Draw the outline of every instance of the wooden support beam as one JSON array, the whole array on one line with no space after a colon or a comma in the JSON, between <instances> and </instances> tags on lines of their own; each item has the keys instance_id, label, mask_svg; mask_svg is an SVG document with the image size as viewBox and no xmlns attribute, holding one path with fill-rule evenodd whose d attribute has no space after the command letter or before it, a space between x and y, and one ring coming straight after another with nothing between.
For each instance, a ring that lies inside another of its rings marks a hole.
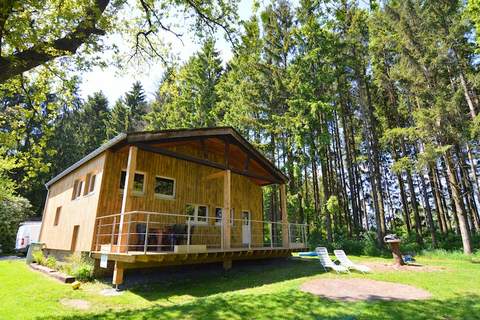
<instances>
[{"instance_id":1,"label":"wooden support beam","mask_svg":"<svg viewBox=\"0 0 480 320\"><path fill-rule=\"evenodd\" d=\"M285 248L289 248L289 243L288 220L287 208L286 189L286 185L281 183L280 188L280 199L282 226L282 247Z\"/></svg>"},{"instance_id":2,"label":"wooden support beam","mask_svg":"<svg viewBox=\"0 0 480 320\"><path fill-rule=\"evenodd\" d=\"M224 163L226 168L228 169L229 167L229 151L230 145L228 140L226 138L224 141L225 145L224 156Z\"/></svg>"},{"instance_id":3,"label":"wooden support beam","mask_svg":"<svg viewBox=\"0 0 480 320\"><path fill-rule=\"evenodd\" d=\"M142 150L167 156L182 160L191 162L222 170L228 170L227 166L216 162L187 155L172 151L164 148L158 147L153 147L149 145L141 143L137 143L136 146ZM273 183L280 183L280 180L270 177L255 174L234 168L229 168L234 173L256 179Z\"/></svg>"},{"instance_id":4,"label":"wooden support beam","mask_svg":"<svg viewBox=\"0 0 480 320\"><path fill-rule=\"evenodd\" d=\"M245 161L244 170L242 171L247 172L249 171L250 160L250 156L248 153Z\"/></svg>"},{"instance_id":5,"label":"wooden support beam","mask_svg":"<svg viewBox=\"0 0 480 320\"><path fill-rule=\"evenodd\" d=\"M124 267L122 263L123 262L115 261L112 283L117 286L123 283Z\"/></svg>"},{"instance_id":6,"label":"wooden support beam","mask_svg":"<svg viewBox=\"0 0 480 320\"><path fill-rule=\"evenodd\" d=\"M231 269L232 267L232 261L231 259L227 259L223 261L223 267L225 271L227 271Z\"/></svg>"},{"instance_id":7,"label":"wooden support beam","mask_svg":"<svg viewBox=\"0 0 480 320\"><path fill-rule=\"evenodd\" d=\"M224 235L223 244L223 249L230 249L231 245L231 226L230 222L231 208L231 171L227 169L224 173L224 201L222 217L223 237Z\"/></svg>"},{"instance_id":8,"label":"wooden support beam","mask_svg":"<svg viewBox=\"0 0 480 320\"><path fill-rule=\"evenodd\" d=\"M135 172L136 168L138 148L135 146L130 146L129 149L128 160L127 164L125 184L123 192L122 203L120 215L119 232L117 240L117 252L127 252L128 237L127 233L128 224L125 223L125 213L131 211L132 211L132 195L134 179Z\"/></svg>"},{"instance_id":9,"label":"wooden support beam","mask_svg":"<svg viewBox=\"0 0 480 320\"><path fill-rule=\"evenodd\" d=\"M220 171L209 175L204 178L205 181L206 179L206 181L224 177L225 173L224 171Z\"/></svg>"}]
</instances>

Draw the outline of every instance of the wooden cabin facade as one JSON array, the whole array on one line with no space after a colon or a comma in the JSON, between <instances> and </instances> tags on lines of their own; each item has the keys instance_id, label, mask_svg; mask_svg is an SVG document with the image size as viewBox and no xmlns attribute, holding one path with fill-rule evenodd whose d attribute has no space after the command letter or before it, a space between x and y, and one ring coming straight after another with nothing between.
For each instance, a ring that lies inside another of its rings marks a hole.
<instances>
[{"instance_id":1,"label":"wooden cabin facade","mask_svg":"<svg viewBox=\"0 0 480 320\"><path fill-rule=\"evenodd\" d=\"M114 265L114 283L119 284L123 282L123 269L155 266L223 261L226 268L231 267L231 260L286 256L292 251L305 248L306 238L304 225L288 223L286 204L285 175L272 164L232 128L207 128L209 129L175 130L121 134L64 171L47 183L48 193L44 211L40 240L50 253L88 252L98 260L105 254ZM277 221L270 221L264 217L262 186L278 184L280 189L280 206L281 218Z\"/></svg>"}]
</instances>

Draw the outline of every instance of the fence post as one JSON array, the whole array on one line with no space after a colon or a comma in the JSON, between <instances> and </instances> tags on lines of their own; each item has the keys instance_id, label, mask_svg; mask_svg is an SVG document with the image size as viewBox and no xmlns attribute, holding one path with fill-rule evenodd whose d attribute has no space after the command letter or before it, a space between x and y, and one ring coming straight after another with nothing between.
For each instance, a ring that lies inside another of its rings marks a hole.
<instances>
[{"instance_id":1,"label":"fence post","mask_svg":"<svg viewBox=\"0 0 480 320\"><path fill-rule=\"evenodd\" d=\"M147 213L147 218L145 234L144 250L144 254L146 254L147 250L148 242L148 237L149 223L150 215L151 214Z\"/></svg>"}]
</instances>

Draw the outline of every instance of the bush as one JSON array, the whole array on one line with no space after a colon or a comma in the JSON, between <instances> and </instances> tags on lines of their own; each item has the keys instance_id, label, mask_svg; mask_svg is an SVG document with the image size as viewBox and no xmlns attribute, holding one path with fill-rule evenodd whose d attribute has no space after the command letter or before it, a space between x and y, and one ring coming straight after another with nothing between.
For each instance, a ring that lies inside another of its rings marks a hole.
<instances>
[{"instance_id":1,"label":"bush","mask_svg":"<svg viewBox=\"0 0 480 320\"><path fill-rule=\"evenodd\" d=\"M34 214L31 209L31 205L27 199L17 196L14 191L13 187L10 186L9 180L6 180L0 173L0 246L5 253L13 252L15 248L16 235L18 230L19 224L27 219Z\"/></svg>"},{"instance_id":2,"label":"bush","mask_svg":"<svg viewBox=\"0 0 480 320\"><path fill-rule=\"evenodd\" d=\"M67 274L75 277L79 281L89 281L93 280L94 264L94 260L87 257L83 257L79 254L73 254L66 258L67 262L62 267L62 271Z\"/></svg>"},{"instance_id":3,"label":"bush","mask_svg":"<svg viewBox=\"0 0 480 320\"><path fill-rule=\"evenodd\" d=\"M57 261L55 257L51 256L49 256L44 262L45 266L51 269L56 269L57 267Z\"/></svg>"},{"instance_id":4,"label":"bush","mask_svg":"<svg viewBox=\"0 0 480 320\"><path fill-rule=\"evenodd\" d=\"M40 265L44 265L46 260L46 259L42 251L38 250L40 251L34 251L32 254L33 261Z\"/></svg>"}]
</instances>

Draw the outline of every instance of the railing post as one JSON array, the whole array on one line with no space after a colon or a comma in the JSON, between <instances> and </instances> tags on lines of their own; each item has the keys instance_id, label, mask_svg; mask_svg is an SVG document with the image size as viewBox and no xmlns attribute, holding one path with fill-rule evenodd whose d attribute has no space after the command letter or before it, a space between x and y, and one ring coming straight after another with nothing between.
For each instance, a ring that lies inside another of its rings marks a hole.
<instances>
[{"instance_id":1,"label":"railing post","mask_svg":"<svg viewBox=\"0 0 480 320\"><path fill-rule=\"evenodd\" d=\"M114 236L116 225L116 220L117 216L114 216L112 227L111 242L111 246L115 245L114 244ZM118 249L117 247L117 251L119 251Z\"/></svg>"},{"instance_id":2,"label":"railing post","mask_svg":"<svg viewBox=\"0 0 480 320\"><path fill-rule=\"evenodd\" d=\"M95 247L95 251L99 251L99 235L101 231L101 225L102 219L100 219L102 218L98 219L97 230L97 234Z\"/></svg>"},{"instance_id":3,"label":"railing post","mask_svg":"<svg viewBox=\"0 0 480 320\"><path fill-rule=\"evenodd\" d=\"M134 214L132 213L129 214L128 222L127 233L126 250L127 254L129 250L129 242L130 234L131 220L131 216Z\"/></svg>"},{"instance_id":4,"label":"railing post","mask_svg":"<svg viewBox=\"0 0 480 320\"><path fill-rule=\"evenodd\" d=\"M302 227L303 231L304 247L308 246L307 245L307 241L306 228L306 224L303 224L303 229Z\"/></svg>"},{"instance_id":5,"label":"railing post","mask_svg":"<svg viewBox=\"0 0 480 320\"><path fill-rule=\"evenodd\" d=\"M145 233L144 249L144 253L145 255L147 251L148 241L148 236L149 224L150 214L147 214L146 228Z\"/></svg>"},{"instance_id":6,"label":"railing post","mask_svg":"<svg viewBox=\"0 0 480 320\"><path fill-rule=\"evenodd\" d=\"M190 248L191 234L190 217L191 216L188 216L187 223L187 251L188 253Z\"/></svg>"},{"instance_id":7,"label":"railing post","mask_svg":"<svg viewBox=\"0 0 480 320\"><path fill-rule=\"evenodd\" d=\"M270 231L269 229L270 235L270 245L272 249L273 247L273 223L271 222L269 223L270 227Z\"/></svg>"},{"instance_id":8,"label":"railing post","mask_svg":"<svg viewBox=\"0 0 480 320\"><path fill-rule=\"evenodd\" d=\"M290 247L291 241L291 234L290 223L287 223L288 240L288 248Z\"/></svg>"}]
</instances>

